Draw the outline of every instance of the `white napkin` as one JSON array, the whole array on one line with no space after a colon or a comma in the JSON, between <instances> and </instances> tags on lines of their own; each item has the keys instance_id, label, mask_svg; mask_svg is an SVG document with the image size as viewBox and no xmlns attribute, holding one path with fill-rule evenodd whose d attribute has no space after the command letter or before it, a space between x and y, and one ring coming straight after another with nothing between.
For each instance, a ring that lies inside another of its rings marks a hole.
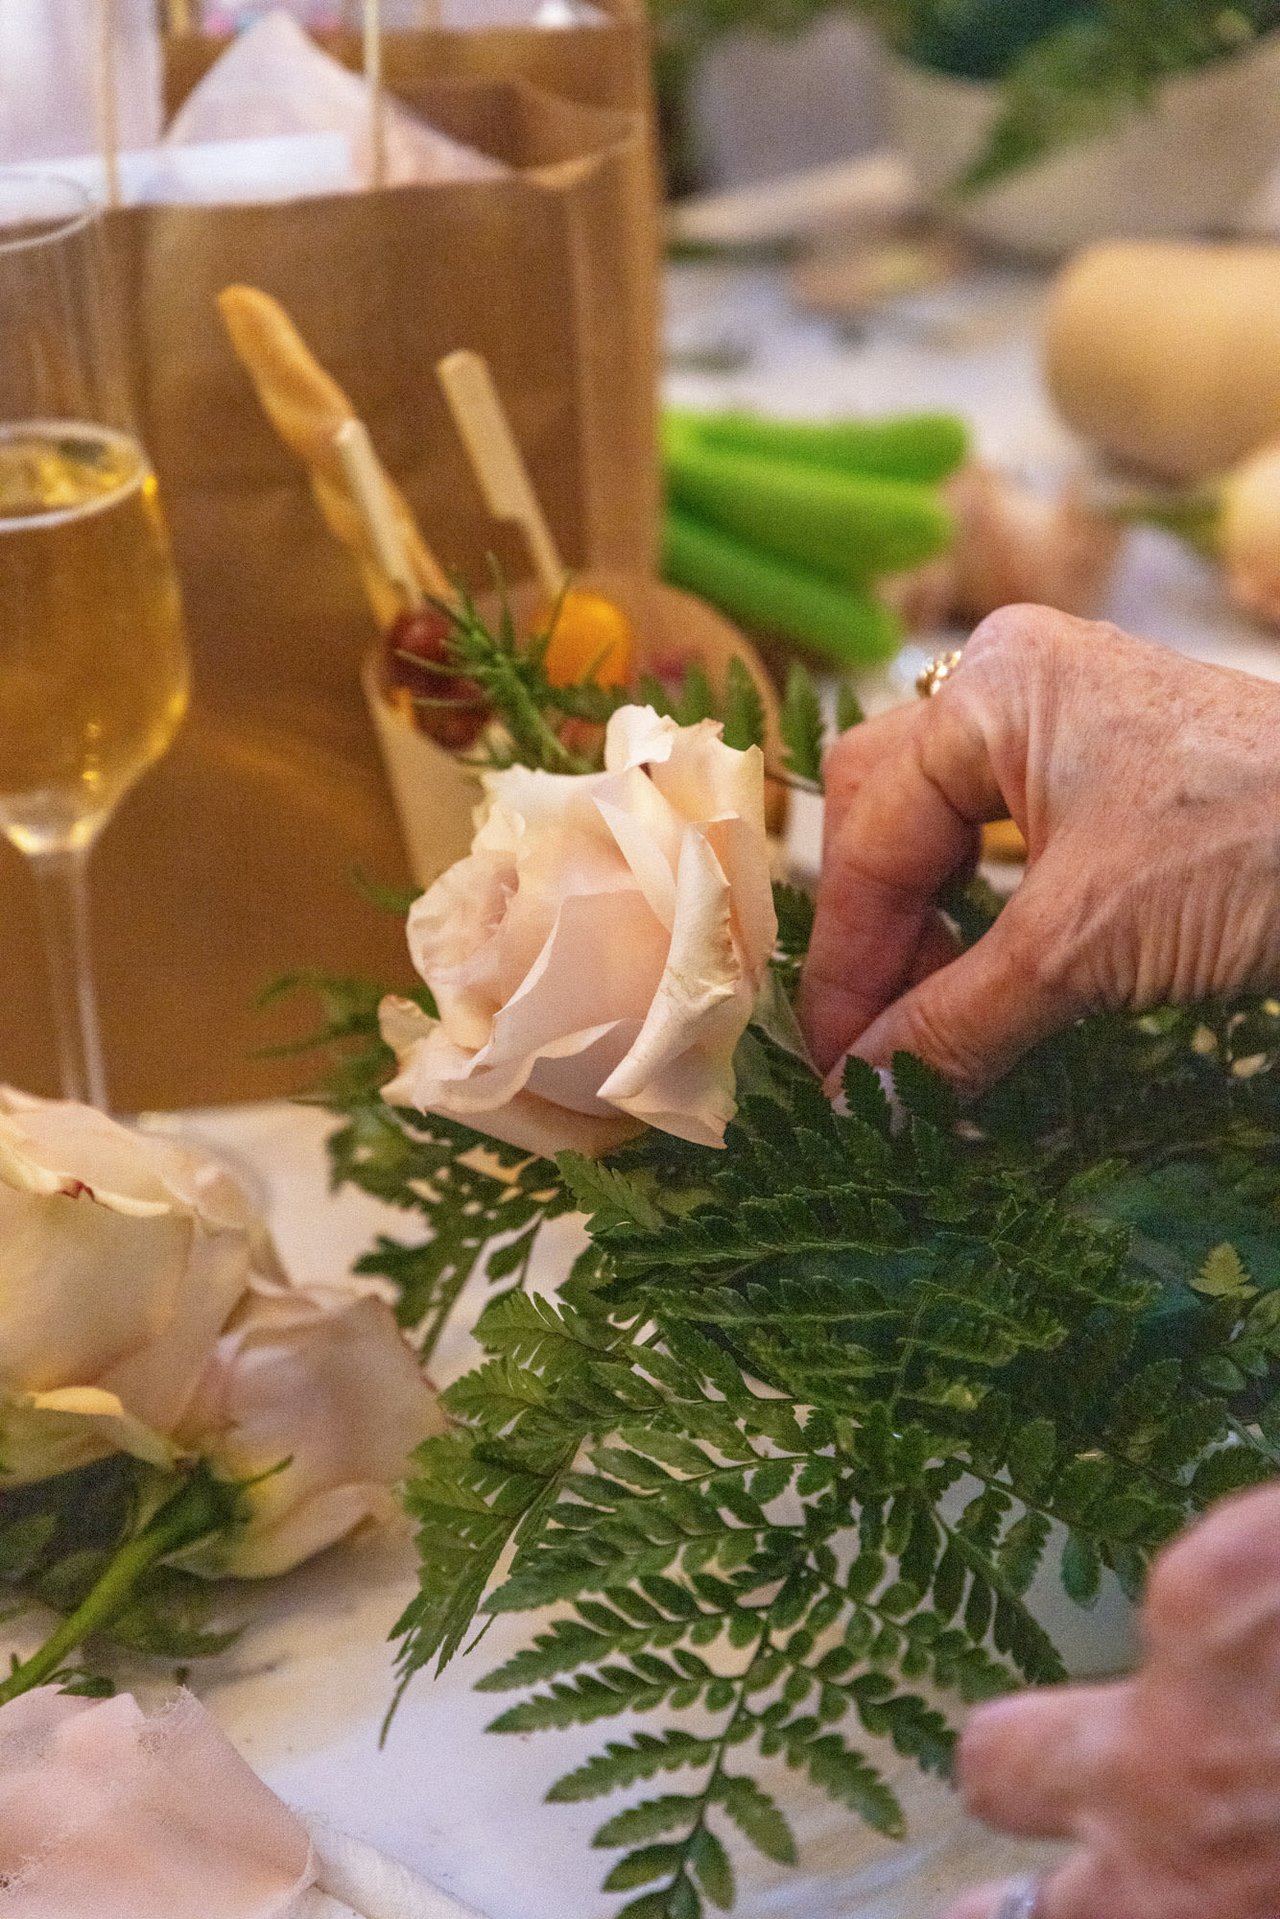
<instances>
[{"instance_id":1,"label":"white napkin","mask_svg":"<svg viewBox=\"0 0 1280 1919\"><path fill-rule=\"evenodd\" d=\"M122 205L155 204L218 205L286 201L308 196L349 192L354 185L355 173L349 138L342 133L312 133L260 139L230 140L183 147L162 146L120 154L118 175ZM63 177L76 181L99 203L107 198L106 165L99 156L58 159L53 170ZM0 177L23 167L0 167Z\"/></svg>"},{"instance_id":2,"label":"white napkin","mask_svg":"<svg viewBox=\"0 0 1280 1919\"><path fill-rule=\"evenodd\" d=\"M236 39L188 97L165 135L166 144L177 145L327 132L347 135L354 160L353 187L367 185L373 173L369 101L365 82L322 51L290 16L276 9ZM508 172L500 162L438 132L389 96L385 102L386 179L392 185L459 180L491 180Z\"/></svg>"},{"instance_id":3,"label":"white napkin","mask_svg":"<svg viewBox=\"0 0 1280 1919\"><path fill-rule=\"evenodd\" d=\"M41 1688L0 1707L0 1914L5 1919L249 1919L477 1919L472 1913L365 1845L298 1817L256 1776L191 1693L181 1693L165 1708L148 1716L129 1694L95 1702Z\"/></svg>"},{"instance_id":4,"label":"white napkin","mask_svg":"<svg viewBox=\"0 0 1280 1919\"><path fill-rule=\"evenodd\" d=\"M302 1896L295 1919L478 1919L478 1915L364 1843L336 1832L317 1817L297 1814L311 1836L317 1885Z\"/></svg>"},{"instance_id":5,"label":"white napkin","mask_svg":"<svg viewBox=\"0 0 1280 1919\"><path fill-rule=\"evenodd\" d=\"M32 162L97 152L102 144L97 9L86 0L0 0L0 163ZM150 146L158 140L162 125L162 62L155 0L117 0L120 28L116 72L120 145L135 148Z\"/></svg>"}]
</instances>

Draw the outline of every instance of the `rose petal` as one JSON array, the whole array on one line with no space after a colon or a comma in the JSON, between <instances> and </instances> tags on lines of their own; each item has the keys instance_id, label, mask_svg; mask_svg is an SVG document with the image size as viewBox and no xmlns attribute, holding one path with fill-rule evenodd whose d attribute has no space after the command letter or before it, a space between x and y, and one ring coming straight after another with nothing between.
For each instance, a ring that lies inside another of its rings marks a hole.
<instances>
[{"instance_id":1,"label":"rose petal","mask_svg":"<svg viewBox=\"0 0 1280 1919\"><path fill-rule=\"evenodd\" d=\"M208 1230L199 1218L177 1211L144 1217L125 1215L86 1196L35 1197L0 1183L0 1234L5 1244L5 1285L0 1310L0 1392L41 1394L69 1385L96 1385L117 1396L141 1424L160 1432L172 1431L219 1331L245 1287L253 1250L245 1232Z\"/></svg>"},{"instance_id":2,"label":"rose petal","mask_svg":"<svg viewBox=\"0 0 1280 1919\"><path fill-rule=\"evenodd\" d=\"M0 1154L4 1155L1 1177L28 1190L48 1194L89 1188L96 1202L135 1217L149 1217L173 1209L197 1213L209 1227L246 1230L257 1224L253 1205L239 1183L224 1168L179 1141L157 1136L144 1136L92 1108L70 1101L41 1099L9 1087L0 1087Z\"/></svg>"},{"instance_id":3,"label":"rose petal","mask_svg":"<svg viewBox=\"0 0 1280 1919\"><path fill-rule=\"evenodd\" d=\"M732 817L741 818L753 832L764 835L764 760L759 747L741 751L725 747L718 723L705 721L696 727L681 729L667 763L654 766L652 777L656 786L687 821L697 824Z\"/></svg>"},{"instance_id":4,"label":"rose petal","mask_svg":"<svg viewBox=\"0 0 1280 1919\"><path fill-rule=\"evenodd\" d=\"M475 853L448 870L410 909L407 926L408 949L418 972L432 980L434 997L446 1030L459 1045L483 1045L491 1019L502 1003L500 976L502 961L500 936L516 881L515 859L505 855Z\"/></svg>"},{"instance_id":5,"label":"rose petal","mask_svg":"<svg viewBox=\"0 0 1280 1919\"><path fill-rule=\"evenodd\" d=\"M648 906L661 924L669 931L675 912L675 877L685 824L645 774L633 771L620 777L618 795L600 793L595 802Z\"/></svg>"},{"instance_id":6,"label":"rose petal","mask_svg":"<svg viewBox=\"0 0 1280 1919\"><path fill-rule=\"evenodd\" d=\"M401 1059L407 1047L416 1047L411 1086L404 1074L384 1092L394 1104L407 1095L422 1110L447 1112L491 1131L485 1121L526 1088L538 1060L584 1056L577 1075L558 1075L559 1097L578 1112L604 1115L597 1088L625 1053L650 1004L666 960L668 937L638 891L611 896L570 897L562 901L550 936L534 967L493 1022L488 1044L475 1051L454 1045L442 1024L406 1011L406 1002L393 1002L382 1031ZM614 1029L619 1029L611 1059L601 1052L601 1044Z\"/></svg>"},{"instance_id":7,"label":"rose petal","mask_svg":"<svg viewBox=\"0 0 1280 1919\"><path fill-rule=\"evenodd\" d=\"M222 1339L183 1436L228 1477L259 1481L245 1493L253 1516L247 1529L213 1551L216 1569L240 1577L274 1576L342 1537L362 1520L390 1510L389 1490L405 1476L410 1455L422 1438L443 1429L443 1416L390 1309L380 1301L320 1290L250 1298L235 1327Z\"/></svg>"},{"instance_id":8,"label":"rose petal","mask_svg":"<svg viewBox=\"0 0 1280 1919\"><path fill-rule=\"evenodd\" d=\"M678 723L669 716L660 716L649 706L630 705L618 709L610 718L606 731L604 761L607 773L620 773L638 767L653 767L669 759L681 730Z\"/></svg>"},{"instance_id":9,"label":"rose petal","mask_svg":"<svg viewBox=\"0 0 1280 1919\"><path fill-rule=\"evenodd\" d=\"M117 1395L92 1386L18 1396L0 1408L0 1458L8 1484L20 1484L74 1470L117 1450L162 1468L171 1468L178 1454L172 1444L131 1414Z\"/></svg>"},{"instance_id":10,"label":"rose petal","mask_svg":"<svg viewBox=\"0 0 1280 1919\"><path fill-rule=\"evenodd\" d=\"M778 926L769 869L760 859L760 838L752 826L741 817L710 821L704 829L707 841L714 852L729 884L734 937L752 991L758 990L777 942Z\"/></svg>"},{"instance_id":11,"label":"rose petal","mask_svg":"<svg viewBox=\"0 0 1280 1919\"><path fill-rule=\"evenodd\" d=\"M732 1055L750 1017L755 992L745 982L733 934L731 894L728 881L705 835L692 829L686 835L677 882L677 905L667 966L638 1040L601 1090L601 1096L628 1113L694 1142L719 1146L734 1109Z\"/></svg>"},{"instance_id":12,"label":"rose petal","mask_svg":"<svg viewBox=\"0 0 1280 1919\"><path fill-rule=\"evenodd\" d=\"M575 1035L592 1045L603 1026L622 1020L642 1020L661 978L669 946L668 934L637 890L612 896L569 897L561 903L552 932L536 963L494 1021L490 1042L476 1057L482 1068L537 1056L552 1050L561 1058Z\"/></svg>"}]
</instances>

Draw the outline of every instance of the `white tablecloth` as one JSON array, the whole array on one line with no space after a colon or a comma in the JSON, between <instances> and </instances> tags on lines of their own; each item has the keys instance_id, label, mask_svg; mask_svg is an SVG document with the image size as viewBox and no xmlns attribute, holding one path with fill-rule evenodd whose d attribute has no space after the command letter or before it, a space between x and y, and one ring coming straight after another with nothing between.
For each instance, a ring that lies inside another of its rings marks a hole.
<instances>
[{"instance_id":1,"label":"white tablecloth","mask_svg":"<svg viewBox=\"0 0 1280 1919\"><path fill-rule=\"evenodd\" d=\"M286 1800L379 1847L492 1919L601 1919L621 1902L598 1893L609 1856L589 1849L592 1832L622 1802L546 1807L541 1798L552 1780L618 1734L622 1720L569 1733L500 1738L483 1730L505 1701L472 1691L474 1682L529 1638L529 1619L499 1620L474 1652L457 1660L441 1679L416 1678L380 1751L378 1730L394 1685L388 1632L413 1589L412 1554L405 1540L385 1540L335 1551L279 1583L243 1592L248 1628L231 1654L193 1669L192 1684L249 1760ZM859 1915L859 1919L931 1919L959 1886L1025 1867L1044 1853L998 1840L951 1813L943 1789L888 1753L879 1753L928 1842L901 1847L865 1835L852 1818L780 1768L771 1783L793 1818L804 1856L801 1871L770 1867L747 1852L740 1856L741 1910L752 1918L815 1919L818 1914ZM356 1194L327 1194L323 1143L328 1121L314 1109L275 1104L149 1120L212 1147L245 1173L265 1206L287 1266L301 1278L342 1273L379 1231L403 1237L406 1216ZM1101 1670L1116 1640L1116 1616L1070 1614L1074 1661L1083 1670ZM484 1296L474 1294L439 1350L435 1371L443 1385L472 1362L477 1351L467 1329ZM553 1285L566 1269L579 1229L565 1220L549 1232L534 1285Z\"/></svg>"}]
</instances>

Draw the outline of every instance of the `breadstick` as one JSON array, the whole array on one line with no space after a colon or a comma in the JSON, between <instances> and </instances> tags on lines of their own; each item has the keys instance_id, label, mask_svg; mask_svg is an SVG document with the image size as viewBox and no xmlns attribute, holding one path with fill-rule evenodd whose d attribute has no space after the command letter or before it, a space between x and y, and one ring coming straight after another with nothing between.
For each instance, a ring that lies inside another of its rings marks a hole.
<instances>
[{"instance_id":1,"label":"breadstick","mask_svg":"<svg viewBox=\"0 0 1280 1919\"><path fill-rule=\"evenodd\" d=\"M252 379L263 408L281 438L306 466L315 498L330 530L356 557L371 606L381 625L389 625L403 608L403 596L383 571L368 538L365 520L351 496L335 438L340 428L357 416L347 396L313 356L285 309L272 297L253 287L234 285L223 290L217 301L235 350ZM451 598L451 585L421 535L407 501L388 475L384 475L390 506L415 578L428 595Z\"/></svg>"}]
</instances>

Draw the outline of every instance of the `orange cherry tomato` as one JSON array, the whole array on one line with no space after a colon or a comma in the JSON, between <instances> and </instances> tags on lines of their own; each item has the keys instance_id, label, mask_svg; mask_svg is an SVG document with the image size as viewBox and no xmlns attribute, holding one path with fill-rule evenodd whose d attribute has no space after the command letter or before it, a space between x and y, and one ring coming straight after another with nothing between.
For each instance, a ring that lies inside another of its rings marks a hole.
<instances>
[{"instance_id":1,"label":"orange cherry tomato","mask_svg":"<svg viewBox=\"0 0 1280 1919\"><path fill-rule=\"evenodd\" d=\"M602 686L623 686L631 679L635 656L635 635L627 616L604 596L586 589L571 588L565 595L549 641L543 669L553 687L573 685L589 679ZM534 630L546 631L555 616L555 607L544 607Z\"/></svg>"}]
</instances>

